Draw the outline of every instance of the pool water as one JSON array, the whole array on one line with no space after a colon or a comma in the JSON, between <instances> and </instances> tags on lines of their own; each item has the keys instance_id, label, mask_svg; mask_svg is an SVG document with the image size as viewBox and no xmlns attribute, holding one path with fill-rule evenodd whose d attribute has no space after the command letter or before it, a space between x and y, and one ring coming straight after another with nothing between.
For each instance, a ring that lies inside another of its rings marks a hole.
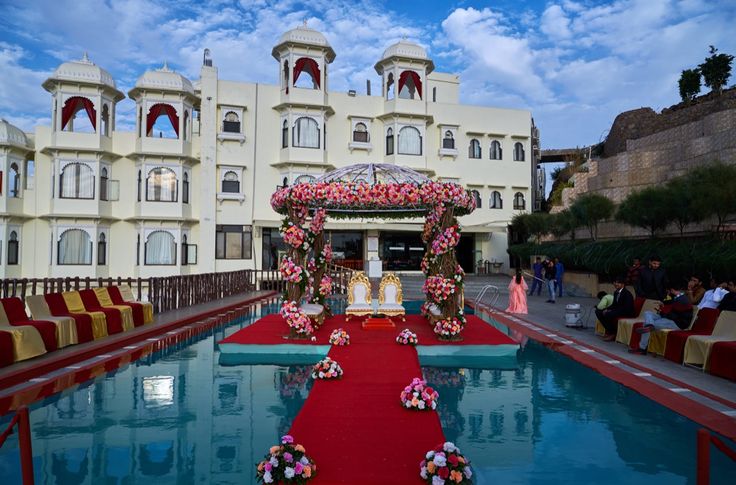
<instances>
[{"instance_id":1,"label":"pool water","mask_svg":"<svg viewBox=\"0 0 736 485\"><path fill-rule=\"evenodd\" d=\"M32 406L31 416L36 483L45 484L151 483L162 484L254 484L254 465L289 427L310 392L309 366L219 366L216 342L256 320L260 315L275 312L275 306L266 306L224 328L148 357ZM477 483L520 484L592 483L599 484L695 484L696 458L696 424L544 346L530 342L518 354L518 368L510 370L486 369L423 368L426 377L440 392L439 415L447 438L457 443L474 464ZM16 436L11 436L0 451L0 485L21 484ZM732 483L736 466L719 452L712 451L712 484Z\"/></svg>"}]
</instances>

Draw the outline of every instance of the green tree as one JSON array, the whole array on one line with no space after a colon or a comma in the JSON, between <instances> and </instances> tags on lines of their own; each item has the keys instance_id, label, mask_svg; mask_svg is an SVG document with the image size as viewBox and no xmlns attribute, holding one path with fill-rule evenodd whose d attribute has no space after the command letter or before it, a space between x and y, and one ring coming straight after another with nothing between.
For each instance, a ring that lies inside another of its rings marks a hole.
<instances>
[{"instance_id":1,"label":"green tree","mask_svg":"<svg viewBox=\"0 0 736 485\"><path fill-rule=\"evenodd\" d=\"M616 219L629 225L643 228L649 231L652 238L655 238L657 232L666 228L672 220L672 212L668 210L667 205L669 201L669 195L665 188L657 186L651 186L629 195L619 206L616 215Z\"/></svg>"},{"instance_id":2,"label":"green tree","mask_svg":"<svg viewBox=\"0 0 736 485\"><path fill-rule=\"evenodd\" d=\"M698 202L704 198L707 199L708 195L704 189L703 185L699 185L693 184L691 179L688 175L678 177L669 181L664 187L666 202L665 208L667 212L666 218L677 226L681 235L683 237L685 228L689 224L703 221L706 216L701 208L706 205Z\"/></svg>"},{"instance_id":3,"label":"green tree","mask_svg":"<svg viewBox=\"0 0 736 485\"><path fill-rule=\"evenodd\" d=\"M614 211L614 205L612 201L606 197L602 195L594 193L589 193L580 197L571 205L570 210L580 225L588 228L591 239L595 240L597 237L598 223L611 217Z\"/></svg>"},{"instance_id":4,"label":"green tree","mask_svg":"<svg viewBox=\"0 0 736 485\"><path fill-rule=\"evenodd\" d=\"M529 213L517 214L512 218L511 225L515 231L523 235L523 239L529 239L529 237L534 236L535 243L538 244L541 242L541 238L550 231L551 216L547 213L538 212L536 213Z\"/></svg>"},{"instance_id":5,"label":"green tree","mask_svg":"<svg viewBox=\"0 0 736 485\"><path fill-rule=\"evenodd\" d=\"M575 230L579 227L579 223L569 209L566 209L555 214L551 215L551 219L550 223L549 232L558 239L569 233L571 240L574 240Z\"/></svg>"},{"instance_id":6,"label":"green tree","mask_svg":"<svg viewBox=\"0 0 736 485\"><path fill-rule=\"evenodd\" d=\"M730 54L718 53L718 49L711 45L709 51L711 55L705 59L703 63L698 66L703 78L705 85L709 87L713 91L719 94L722 92L722 88L726 85L731 73L731 66L734 56Z\"/></svg>"},{"instance_id":7,"label":"green tree","mask_svg":"<svg viewBox=\"0 0 736 485\"><path fill-rule=\"evenodd\" d=\"M736 165L725 164L720 161L691 170L687 175L692 187L695 187L695 196L692 205L695 212L703 217L713 216L717 219L716 233L720 232L729 216L736 214Z\"/></svg>"},{"instance_id":8,"label":"green tree","mask_svg":"<svg viewBox=\"0 0 736 485\"><path fill-rule=\"evenodd\" d=\"M682 71L679 81L679 92L683 102L689 103L691 101L697 96L701 88L701 72L697 69L687 69Z\"/></svg>"}]
</instances>

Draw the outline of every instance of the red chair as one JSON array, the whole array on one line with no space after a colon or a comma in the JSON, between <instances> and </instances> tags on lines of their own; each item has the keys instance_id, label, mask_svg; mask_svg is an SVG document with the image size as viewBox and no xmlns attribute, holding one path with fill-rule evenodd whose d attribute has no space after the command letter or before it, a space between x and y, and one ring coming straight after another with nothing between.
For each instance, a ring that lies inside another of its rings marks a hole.
<instances>
[{"instance_id":1,"label":"red chair","mask_svg":"<svg viewBox=\"0 0 736 485\"><path fill-rule=\"evenodd\" d=\"M13 364L15 360L14 357L14 353L13 340L11 334L7 332L0 329L0 367L4 367Z\"/></svg>"},{"instance_id":2,"label":"red chair","mask_svg":"<svg viewBox=\"0 0 736 485\"><path fill-rule=\"evenodd\" d=\"M144 325L145 320L143 304L136 302L125 301L122 296L118 287L116 286L109 286L107 289L112 301L115 305L125 305L131 307L133 313L134 323L136 327Z\"/></svg>"},{"instance_id":3,"label":"red chair","mask_svg":"<svg viewBox=\"0 0 736 485\"><path fill-rule=\"evenodd\" d=\"M47 351L48 352L54 351L58 349L58 342L56 334L56 323L45 321L35 321L30 319L26 313L25 309L25 305L20 298L5 298L0 300L0 303L3 307L8 319L8 323L12 326L32 326L37 329L42 338Z\"/></svg>"},{"instance_id":4,"label":"red chair","mask_svg":"<svg viewBox=\"0 0 736 485\"><path fill-rule=\"evenodd\" d=\"M105 315L107 326L108 335L110 335L123 332L122 316L119 310L112 308L104 308L99 302L95 293L91 288L86 290L80 290L79 294L86 310L92 312L103 312Z\"/></svg>"},{"instance_id":5,"label":"red chair","mask_svg":"<svg viewBox=\"0 0 736 485\"><path fill-rule=\"evenodd\" d=\"M78 343L90 342L94 340L92 317L87 314L73 313L69 312L62 294L60 293L52 293L44 295L44 297L51 313L54 316L61 316L72 317L75 321L77 331Z\"/></svg>"},{"instance_id":6,"label":"red chair","mask_svg":"<svg viewBox=\"0 0 736 485\"><path fill-rule=\"evenodd\" d=\"M684 350L688 337L695 335L711 335L720 312L718 309L706 308L699 310L695 321L690 330L674 330L668 333L667 338L664 357L679 364L682 363L684 356Z\"/></svg>"},{"instance_id":7,"label":"red chair","mask_svg":"<svg viewBox=\"0 0 736 485\"><path fill-rule=\"evenodd\" d=\"M736 341L730 341L726 342L716 342L713 346L711 351L709 372L713 375L736 381Z\"/></svg>"}]
</instances>

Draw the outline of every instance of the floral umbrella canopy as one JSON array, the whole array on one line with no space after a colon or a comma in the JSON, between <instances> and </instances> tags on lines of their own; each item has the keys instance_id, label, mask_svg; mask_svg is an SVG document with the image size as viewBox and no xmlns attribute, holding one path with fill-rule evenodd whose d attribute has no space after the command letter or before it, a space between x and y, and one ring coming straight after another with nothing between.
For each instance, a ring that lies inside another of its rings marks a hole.
<instances>
[{"instance_id":1,"label":"floral umbrella canopy","mask_svg":"<svg viewBox=\"0 0 736 485\"><path fill-rule=\"evenodd\" d=\"M324 224L327 214L339 218L373 218L386 219L426 217L422 238L427 245L427 251L422 262L422 270L427 276L424 290L428 297L422 311L436 320L435 331L441 338L458 338L465 321L462 309L463 273L455 258L455 250L460 238L460 230L456 217L472 212L475 208L475 199L459 184L444 182L436 182L408 168L387 164L358 164L332 171L313 181L280 188L271 197L272 209L285 216L281 228L284 240L290 247L288 256L281 261L280 269L288 284L282 313L289 324L292 336L309 337L313 330L313 325L300 308L302 298L324 306L331 287L331 280L326 270L332 255L331 248L323 239ZM309 227L303 227L310 215Z\"/></svg>"}]
</instances>

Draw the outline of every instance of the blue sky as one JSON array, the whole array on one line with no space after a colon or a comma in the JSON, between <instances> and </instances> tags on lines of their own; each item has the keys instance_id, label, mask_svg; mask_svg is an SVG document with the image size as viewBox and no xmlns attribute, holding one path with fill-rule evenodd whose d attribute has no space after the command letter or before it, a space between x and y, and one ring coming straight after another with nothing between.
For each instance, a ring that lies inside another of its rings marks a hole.
<instances>
[{"instance_id":1,"label":"blue sky","mask_svg":"<svg viewBox=\"0 0 736 485\"><path fill-rule=\"evenodd\" d=\"M439 71L458 73L461 78L461 101L470 104L530 109L541 131L543 148L581 146L600 141L618 112L649 105L658 111L678 101L677 81L681 70L695 66L706 57L709 44L736 55L736 0L599 0L399 1L322 0L309 1L221 0L153 2L149 0L38 0L16 1L0 0L3 12L0 22L0 115L28 131L38 124L49 124L50 101L40 84L61 62L80 58L85 50L95 63L111 72L121 90L127 92L145 70L160 67L164 61L193 80L197 78L204 47L210 48L222 79L276 83L279 68L269 54L280 34L307 19L309 26L324 32L337 54L330 80L332 90L364 89L366 79L379 86L373 67L386 46L404 37L426 46ZM128 129L134 122L131 100L118 104L118 129Z\"/></svg>"}]
</instances>

